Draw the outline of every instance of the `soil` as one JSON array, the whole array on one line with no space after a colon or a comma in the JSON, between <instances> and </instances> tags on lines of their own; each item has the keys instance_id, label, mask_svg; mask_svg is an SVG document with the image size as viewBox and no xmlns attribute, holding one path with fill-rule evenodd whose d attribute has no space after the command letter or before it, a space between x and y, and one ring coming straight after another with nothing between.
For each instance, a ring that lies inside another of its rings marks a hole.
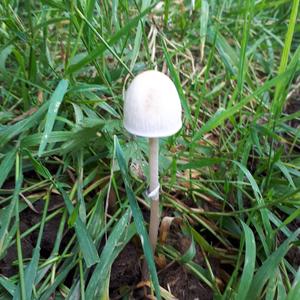
<instances>
[{"instance_id":1,"label":"soil","mask_svg":"<svg viewBox=\"0 0 300 300\"><path fill-rule=\"evenodd\" d=\"M126 246L117 258L113 264L111 272L110 281L110 295L111 299L119 299L125 294L133 290L133 289L139 282L141 278L141 270L140 265L136 262L139 262L141 255L136 247L133 243L126 244Z\"/></svg>"},{"instance_id":2,"label":"soil","mask_svg":"<svg viewBox=\"0 0 300 300\"><path fill-rule=\"evenodd\" d=\"M169 268L169 261L165 268L159 271L159 275L160 283L163 287L171 292L176 298L181 299L213 299L213 295L212 291L206 284L202 282L197 278L189 271L184 267L178 263L173 263ZM175 249L183 256L188 250L191 244L191 239L188 237L182 234L178 224L172 225L170 231L166 240L166 244L171 246ZM196 245L196 253L193 261L206 269L206 267L202 253L199 247ZM218 276L219 272L219 266L217 262L210 259L209 260L214 273Z\"/></svg>"},{"instance_id":3,"label":"soil","mask_svg":"<svg viewBox=\"0 0 300 300\"><path fill-rule=\"evenodd\" d=\"M56 237L56 235L61 217L61 215L56 215L53 219L46 223L44 228L44 232L41 244L41 249L40 253L42 258L48 258L53 248ZM20 230L22 234L24 232L40 221L42 216L44 204L44 200L39 200L34 203L34 208L37 212L30 209L24 210L20 215ZM18 267L16 263L17 258L17 254L16 245L14 244L8 249L5 257L0 260L0 274L9 277L15 275L18 271ZM35 248L38 235L38 229L21 240L22 250L22 254L24 259L32 257L32 253L34 248ZM49 210L58 205L62 204L62 200L58 195L53 195L49 204Z\"/></svg>"},{"instance_id":4,"label":"soil","mask_svg":"<svg viewBox=\"0 0 300 300\"><path fill-rule=\"evenodd\" d=\"M120 299L127 294L130 295L130 299L146 299L144 289L136 289L136 286L140 283L141 277L141 270L140 266L137 262L141 261L141 254L133 243L129 243L120 254L114 263L111 271L110 290L110 299L115 300ZM188 299L186 300L199 299L208 300L213 299L213 293L209 287L202 283L183 267L175 262L174 264L168 265L159 271L159 279L160 285L171 293L177 299Z\"/></svg>"},{"instance_id":5,"label":"soil","mask_svg":"<svg viewBox=\"0 0 300 300\"><path fill-rule=\"evenodd\" d=\"M173 266L167 269L164 272L160 273L160 283L163 287L171 292L176 298L181 299L195 299L208 300L213 299L213 294L210 288L204 284L200 282L197 278L186 270L181 266L175 263Z\"/></svg>"}]
</instances>

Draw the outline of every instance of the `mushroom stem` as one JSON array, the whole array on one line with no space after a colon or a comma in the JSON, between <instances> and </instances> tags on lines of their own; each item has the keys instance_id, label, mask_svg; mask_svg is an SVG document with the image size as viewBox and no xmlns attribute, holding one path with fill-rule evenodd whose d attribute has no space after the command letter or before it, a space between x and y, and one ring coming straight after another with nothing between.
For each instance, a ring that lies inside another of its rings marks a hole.
<instances>
[{"instance_id":1,"label":"mushroom stem","mask_svg":"<svg viewBox=\"0 0 300 300\"><path fill-rule=\"evenodd\" d=\"M154 191L157 191L151 199L150 219L149 232L149 237L152 250L153 254L154 254L157 242L158 233L160 217L159 210L159 190L157 190L159 185L158 166L158 162L159 142L158 138L149 138L149 156L150 178L150 184L149 189L150 193ZM148 270L146 259L143 263L142 274L143 280L147 280L149 275Z\"/></svg>"},{"instance_id":2,"label":"mushroom stem","mask_svg":"<svg viewBox=\"0 0 300 300\"><path fill-rule=\"evenodd\" d=\"M158 158L159 146L159 142L158 138L149 138L149 145L150 151L149 155L150 177L150 193L158 188L159 184L158 175ZM159 191L157 191L156 196L152 198L151 205L150 217L149 234L150 241L152 248L153 254L155 251L157 240L159 225L160 214L159 213Z\"/></svg>"}]
</instances>

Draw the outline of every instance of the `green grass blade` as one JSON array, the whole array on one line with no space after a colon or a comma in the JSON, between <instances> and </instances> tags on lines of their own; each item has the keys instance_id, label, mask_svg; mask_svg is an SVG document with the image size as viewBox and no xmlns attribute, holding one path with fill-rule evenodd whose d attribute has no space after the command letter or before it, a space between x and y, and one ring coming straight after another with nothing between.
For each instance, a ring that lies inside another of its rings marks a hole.
<instances>
[{"instance_id":1,"label":"green grass blade","mask_svg":"<svg viewBox=\"0 0 300 300\"><path fill-rule=\"evenodd\" d=\"M48 142L49 136L52 131L54 124L58 111L68 87L68 81L63 79L59 83L51 97L49 101L49 106L48 111L46 117L46 122L45 127L41 141L41 143L39 147L38 154L40 157L43 153L44 149L45 149Z\"/></svg>"},{"instance_id":2,"label":"green grass blade","mask_svg":"<svg viewBox=\"0 0 300 300\"><path fill-rule=\"evenodd\" d=\"M107 240L101 254L99 262L96 267L92 275L88 285L85 292L86 299L98 299L102 297L100 296L105 290L103 285L99 283L104 281L109 275L110 270L113 263L116 258L123 248L136 232L134 226L129 226L130 216L130 210L127 209L121 218L114 227Z\"/></svg>"},{"instance_id":3,"label":"green grass blade","mask_svg":"<svg viewBox=\"0 0 300 300\"><path fill-rule=\"evenodd\" d=\"M209 5L207 1L208 0L202 0L201 3L200 25L200 61L202 61L204 56L204 51L207 33L208 22L209 16Z\"/></svg>"},{"instance_id":4,"label":"green grass blade","mask_svg":"<svg viewBox=\"0 0 300 300\"><path fill-rule=\"evenodd\" d=\"M140 52L140 49L142 41L144 26L144 21L145 17L143 17L138 24L138 25L134 42L134 46L132 51L131 52L131 58L130 69L131 71L134 67L136 63L136 61ZM151 3L151 0L143 0L142 3L141 7L141 11L143 11L149 7L150 7Z\"/></svg>"},{"instance_id":5,"label":"green grass blade","mask_svg":"<svg viewBox=\"0 0 300 300\"><path fill-rule=\"evenodd\" d=\"M7 126L3 128L0 128L0 137L1 143L0 147L4 147L11 139L20 134L30 129L38 124L44 115L48 107L49 103L47 102L41 106L34 114L27 118L12 125Z\"/></svg>"},{"instance_id":6,"label":"green grass blade","mask_svg":"<svg viewBox=\"0 0 300 300\"><path fill-rule=\"evenodd\" d=\"M196 246L193 237L193 235L191 235L191 243L189 247L184 254L181 255L178 260L180 263L185 264L192 261L194 258L196 254Z\"/></svg>"},{"instance_id":7,"label":"green grass blade","mask_svg":"<svg viewBox=\"0 0 300 300\"><path fill-rule=\"evenodd\" d=\"M0 188L1 188L6 179L14 165L15 161L15 157L17 149L15 148L14 148L6 154L0 165Z\"/></svg>"},{"instance_id":8,"label":"green grass blade","mask_svg":"<svg viewBox=\"0 0 300 300\"><path fill-rule=\"evenodd\" d=\"M238 73L239 59L238 55L234 48L230 45L220 32L214 27L209 27L207 34L207 38L209 42L214 43L214 39L215 39L216 49L217 49L222 60L226 68L230 74L237 76Z\"/></svg>"},{"instance_id":9,"label":"green grass blade","mask_svg":"<svg viewBox=\"0 0 300 300\"><path fill-rule=\"evenodd\" d=\"M164 26L167 26L169 18L170 1L171 0L165 0L164 3Z\"/></svg>"},{"instance_id":10,"label":"green grass blade","mask_svg":"<svg viewBox=\"0 0 300 300\"><path fill-rule=\"evenodd\" d=\"M300 268L299 266L297 273L296 273L294 281L292 286L290 290L286 299L287 300L298 300L300 297Z\"/></svg>"},{"instance_id":11,"label":"green grass blade","mask_svg":"<svg viewBox=\"0 0 300 300\"><path fill-rule=\"evenodd\" d=\"M0 276L0 286L1 284L3 288L12 296L14 295L16 288L15 284L8 279L1 275Z\"/></svg>"},{"instance_id":12,"label":"green grass blade","mask_svg":"<svg viewBox=\"0 0 300 300\"><path fill-rule=\"evenodd\" d=\"M43 214L42 217L39 233L36 246L33 252L33 255L31 260L25 271L25 284L27 288L26 291L26 295L27 299L31 299L32 294L33 286L36 276L38 269L40 254L41 245L43 232L44 230L45 222L48 210L49 200L49 194L48 194L45 201Z\"/></svg>"},{"instance_id":13,"label":"green grass blade","mask_svg":"<svg viewBox=\"0 0 300 300\"><path fill-rule=\"evenodd\" d=\"M87 267L90 267L99 261L99 257L97 251L97 250L89 233L85 225L80 218L81 217L78 217L75 222L74 226L79 245L85 261L87 265ZM56 182L55 185L61 194L63 198L69 213L71 216L74 209L71 201L69 197L65 191L60 183Z\"/></svg>"},{"instance_id":14,"label":"green grass blade","mask_svg":"<svg viewBox=\"0 0 300 300\"><path fill-rule=\"evenodd\" d=\"M222 253L210 245L208 241L203 237L202 237L200 233L193 228L194 227L189 226L189 230L190 230L192 235L194 239L201 248L203 249L212 256L218 257L222 256Z\"/></svg>"},{"instance_id":15,"label":"green grass blade","mask_svg":"<svg viewBox=\"0 0 300 300\"><path fill-rule=\"evenodd\" d=\"M169 68L171 77L174 82L178 92L181 102L183 109L185 113L185 116L189 122L189 123L193 123L192 122L191 112L187 101L182 88L179 77L171 60L171 58L167 49L167 47L165 42L162 38L162 46L164 54L168 67Z\"/></svg>"},{"instance_id":16,"label":"green grass blade","mask_svg":"<svg viewBox=\"0 0 300 300\"><path fill-rule=\"evenodd\" d=\"M49 193L46 197L46 201L45 201L42 219L36 246L33 251L32 259L28 265L25 270L24 278L26 289L26 299L31 299L32 294L33 286L36 276L38 270L38 266L40 258L40 253L42 237L43 232L45 224L45 221L48 209L49 199ZM14 299L17 300L21 299L18 291L15 295ZM19 286L18 289L20 288Z\"/></svg>"},{"instance_id":17,"label":"green grass blade","mask_svg":"<svg viewBox=\"0 0 300 300\"><path fill-rule=\"evenodd\" d=\"M263 202L261 193L256 181L252 175L246 167L240 163L236 161L233 161L233 163L237 165L247 178L249 181L253 190L255 197L260 205L263 205Z\"/></svg>"},{"instance_id":18,"label":"green grass blade","mask_svg":"<svg viewBox=\"0 0 300 300\"><path fill-rule=\"evenodd\" d=\"M14 220L16 227L16 243L17 253L18 267L19 283L20 289L16 290L13 299L18 298L16 297L21 296L21 299L26 299L26 291L27 287L25 285L24 263L23 260L23 251L21 243L20 213L19 206L19 198L20 196L18 195L16 200L15 207L15 220ZM22 157L19 152L17 152L16 157L15 179L15 184L18 185L19 180L22 180L23 174L22 161Z\"/></svg>"},{"instance_id":19,"label":"green grass blade","mask_svg":"<svg viewBox=\"0 0 300 300\"><path fill-rule=\"evenodd\" d=\"M249 226L243 222L242 223L241 221L244 232L245 240L245 245L246 249L245 252L244 265L243 272L241 276L240 282L236 297L235 299L242 300L246 299L246 297L252 281L255 268L256 254L256 247L254 234Z\"/></svg>"},{"instance_id":20,"label":"green grass blade","mask_svg":"<svg viewBox=\"0 0 300 300\"><path fill-rule=\"evenodd\" d=\"M290 243L296 240L300 233L300 229L298 229L288 238L279 246L279 248L270 255L258 270L254 276L251 286L246 299L250 300L251 299L258 299L261 292L264 286L270 278L272 278L280 263L285 255L289 249Z\"/></svg>"},{"instance_id":21,"label":"green grass blade","mask_svg":"<svg viewBox=\"0 0 300 300\"><path fill-rule=\"evenodd\" d=\"M225 159L221 158L209 158L205 157L207 158L200 158L194 161L190 161L190 162L183 164L179 164L178 162L178 169L180 170L195 169L199 169L205 167L211 167L214 165L219 164L226 161Z\"/></svg>"},{"instance_id":22,"label":"green grass blade","mask_svg":"<svg viewBox=\"0 0 300 300\"><path fill-rule=\"evenodd\" d=\"M292 41L296 24L297 20L298 11L299 5L300 0L293 0L293 2L289 23L288 30L286 36L283 50L281 58L280 66L277 74L281 74L286 71L288 63L288 60L292 43ZM283 91L285 87L285 81L280 81L276 86L274 100L272 103L271 109L272 113L276 115L281 111L285 100L286 99L282 97Z\"/></svg>"},{"instance_id":23,"label":"green grass blade","mask_svg":"<svg viewBox=\"0 0 300 300\"><path fill-rule=\"evenodd\" d=\"M299 283L293 287L292 288L288 294L287 298L285 299L288 300L296 300L300 299L300 283Z\"/></svg>"},{"instance_id":24,"label":"green grass blade","mask_svg":"<svg viewBox=\"0 0 300 300\"><path fill-rule=\"evenodd\" d=\"M2 50L1 49L0 56L0 70L2 74L6 74L7 70L6 69L6 61L8 57L11 53L13 49L13 47L14 46L10 45L8 46Z\"/></svg>"},{"instance_id":25,"label":"green grass blade","mask_svg":"<svg viewBox=\"0 0 300 300\"><path fill-rule=\"evenodd\" d=\"M17 203L23 180L23 179L22 175L20 177L16 183L13 196L11 201L10 202L9 206L4 209L5 213L2 215L0 231L0 258L4 254L8 246L6 242L7 237L8 239L9 233L9 227L12 219L14 215L14 211Z\"/></svg>"},{"instance_id":26,"label":"green grass blade","mask_svg":"<svg viewBox=\"0 0 300 300\"><path fill-rule=\"evenodd\" d=\"M246 8L244 15L244 22L243 35L240 54L240 60L239 64L238 77L237 79L238 83L238 87L239 93L241 93L243 89L244 80L246 71L247 71L247 61L246 52L250 33L250 29L253 15L254 4L255 0L247 0Z\"/></svg>"},{"instance_id":27,"label":"green grass blade","mask_svg":"<svg viewBox=\"0 0 300 300\"><path fill-rule=\"evenodd\" d=\"M70 131L54 131L56 132L51 132L48 137L48 144L54 143L65 142L70 141L74 135L74 133ZM22 147L27 148L39 145L43 136L43 133L35 133L37 134L32 134L25 137L21 140L21 143Z\"/></svg>"},{"instance_id":28,"label":"green grass blade","mask_svg":"<svg viewBox=\"0 0 300 300\"><path fill-rule=\"evenodd\" d=\"M276 162L275 165L276 166L279 168L284 175L288 181L291 187L295 190L297 189L290 172L289 170L282 161L281 162L280 160Z\"/></svg>"}]
</instances>

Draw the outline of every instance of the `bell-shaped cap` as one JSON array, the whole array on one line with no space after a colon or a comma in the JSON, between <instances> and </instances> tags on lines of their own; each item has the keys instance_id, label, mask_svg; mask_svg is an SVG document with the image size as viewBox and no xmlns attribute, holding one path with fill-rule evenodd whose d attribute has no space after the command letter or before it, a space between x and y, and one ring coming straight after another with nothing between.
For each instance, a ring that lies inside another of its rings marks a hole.
<instances>
[{"instance_id":1,"label":"bell-shaped cap","mask_svg":"<svg viewBox=\"0 0 300 300\"><path fill-rule=\"evenodd\" d=\"M154 70L150 70L141 73L131 82L125 95L124 106L124 126L127 131L135 135L145 137L164 137L172 135L179 131L182 126L181 113L182 112L180 99L175 86L169 77L162 73Z\"/></svg>"}]
</instances>

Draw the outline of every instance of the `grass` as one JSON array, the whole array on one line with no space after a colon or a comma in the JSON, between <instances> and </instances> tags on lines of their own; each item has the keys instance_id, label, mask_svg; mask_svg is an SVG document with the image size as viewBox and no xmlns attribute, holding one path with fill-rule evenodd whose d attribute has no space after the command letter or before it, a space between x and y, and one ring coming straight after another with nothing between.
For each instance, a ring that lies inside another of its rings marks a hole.
<instances>
[{"instance_id":1,"label":"grass","mask_svg":"<svg viewBox=\"0 0 300 300\"><path fill-rule=\"evenodd\" d=\"M299 95L300 47L299 0L261 1L158 1L95 1L29 1L5 0L0 3L0 84L0 263L14 247L17 254L14 261L18 272L10 277L0 276L0 299L108 299L110 275L117 257L138 235L151 275L153 291L157 298L172 299L173 286L169 291L162 288L146 232L149 200L143 196L147 186L144 177L147 173L147 144L144 139L131 137L122 127L123 94L129 81L142 70L156 68L168 73L176 85L184 111L184 127L177 135L161 141L160 162L163 220L157 255L184 267L218 299L298 299L300 288L299 266L292 261L293 252L299 257L300 185L299 127L300 113L296 100ZM41 252L46 236L45 226L58 217L58 225L50 255L45 258ZM40 201L44 202L39 221L24 230L21 225L24 217ZM166 238L167 234L188 239L189 243L185 253L181 252ZM33 231L39 234L29 258L25 255L24 242ZM121 288L124 299L133 294L133 287ZM52 203L57 195L62 200L57 207ZM212 261L217 261L220 267L216 269ZM174 222L181 223L175 228L170 225ZM196 259L200 254L203 263Z\"/></svg>"}]
</instances>

